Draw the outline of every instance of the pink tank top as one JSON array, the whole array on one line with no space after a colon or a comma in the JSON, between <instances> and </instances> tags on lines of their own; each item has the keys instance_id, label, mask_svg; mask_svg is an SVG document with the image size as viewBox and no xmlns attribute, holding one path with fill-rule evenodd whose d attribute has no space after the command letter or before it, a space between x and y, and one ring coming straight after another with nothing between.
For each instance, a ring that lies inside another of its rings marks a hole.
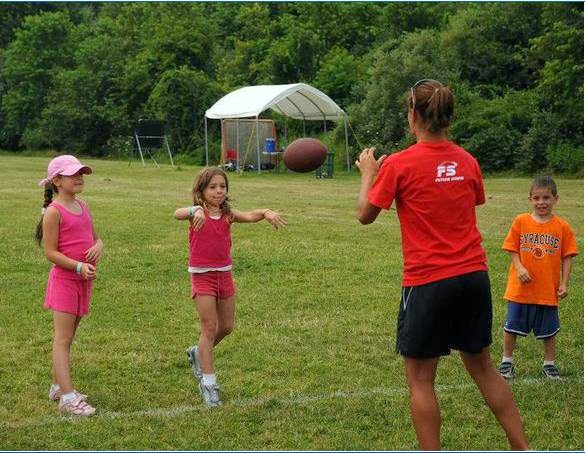
<instances>
[{"instance_id":1,"label":"pink tank top","mask_svg":"<svg viewBox=\"0 0 585 453\"><path fill-rule=\"evenodd\" d=\"M190 246L189 267L210 268L221 268L232 264L231 251L231 245L230 222L224 215L219 219L213 219L206 214L206 219L201 229L197 232L189 227L189 242Z\"/></svg>"},{"instance_id":2,"label":"pink tank top","mask_svg":"<svg viewBox=\"0 0 585 453\"><path fill-rule=\"evenodd\" d=\"M95 242L93 234L93 223L89 212L85 204L81 201L77 200L81 208L82 212L78 214L73 213L59 203L53 202L49 206L57 209L60 214L59 236L58 243L58 251L71 259L85 263L85 253ZM53 264L52 273L57 276L63 278L79 280L83 278L73 270L62 268Z\"/></svg>"}]
</instances>

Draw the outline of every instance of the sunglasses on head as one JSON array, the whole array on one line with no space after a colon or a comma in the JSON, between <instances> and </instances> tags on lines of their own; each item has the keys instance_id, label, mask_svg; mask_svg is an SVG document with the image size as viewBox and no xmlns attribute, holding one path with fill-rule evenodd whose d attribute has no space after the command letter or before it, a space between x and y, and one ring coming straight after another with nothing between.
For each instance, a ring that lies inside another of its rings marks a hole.
<instances>
[{"instance_id":1,"label":"sunglasses on head","mask_svg":"<svg viewBox=\"0 0 585 453\"><path fill-rule=\"evenodd\" d=\"M416 103L415 96L415 91L417 87L426 82L434 82L438 84L442 87L443 85L442 83L436 80L432 79L422 79L418 81L411 87L412 107L412 109L415 110Z\"/></svg>"}]
</instances>

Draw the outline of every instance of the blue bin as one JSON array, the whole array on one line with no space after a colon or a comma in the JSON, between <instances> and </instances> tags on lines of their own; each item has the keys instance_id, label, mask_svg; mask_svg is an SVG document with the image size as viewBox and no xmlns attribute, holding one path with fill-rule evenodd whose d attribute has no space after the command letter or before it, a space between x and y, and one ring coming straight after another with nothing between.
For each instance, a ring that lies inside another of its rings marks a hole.
<instances>
[{"instance_id":1,"label":"blue bin","mask_svg":"<svg viewBox=\"0 0 585 453\"><path fill-rule=\"evenodd\" d=\"M276 150L276 140L273 138L266 138L265 141L265 151L271 153L275 152Z\"/></svg>"}]
</instances>

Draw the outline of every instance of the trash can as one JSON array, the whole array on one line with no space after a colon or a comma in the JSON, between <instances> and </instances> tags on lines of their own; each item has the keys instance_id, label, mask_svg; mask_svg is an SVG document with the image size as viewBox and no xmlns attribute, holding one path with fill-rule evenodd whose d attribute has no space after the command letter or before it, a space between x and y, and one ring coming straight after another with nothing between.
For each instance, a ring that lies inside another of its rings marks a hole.
<instances>
[{"instance_id":1,"label":"trash can","mask_svg":"<svg viewBox=\"0 0 585 453\"><path fill-rule=\"evenodd\" d=\"M331 152L327 152L326 158L323 164L316 171L316 178L332 178L334 170L334 154L336 153Z\"/></svg>"},{"instance_id":2,"label":"trash can","mask_svg":"<svg viewBox=\"0 0 585 453\"><path fill-rule=\"evenodd\" d=\"M265 151L269 153L272 153L276 151L276 142L274 138L266 138L265 141Z\"/></svg>"}]
</instances>

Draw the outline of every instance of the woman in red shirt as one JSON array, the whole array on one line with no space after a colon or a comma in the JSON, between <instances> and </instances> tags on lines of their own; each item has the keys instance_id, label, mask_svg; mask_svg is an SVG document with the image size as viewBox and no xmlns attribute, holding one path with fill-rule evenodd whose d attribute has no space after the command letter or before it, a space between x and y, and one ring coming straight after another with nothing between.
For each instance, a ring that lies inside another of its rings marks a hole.
<instances>
[{"instance_id":1,"label":"woman in red shirt","mask_svg":"<svg viewBox=\"0 0 585 453\"><path fill-rule=\"evenodd\" d=\"M361 174L361 184L356 215L362 224L372 223L383 209L389 209L394 201L401 227L404 268L398 322L396 350L404 357L410 397L411 413L421 450L440 450L440 412L434 389L435 376L440 357L450 354L451 349L459 350L466 368L478 387L488 405L506 432L511 447L515 450L524 450L528 448L519 414L509 387L496 370L490 355L492 316L491 295L485 252L481 244L482 239L476 224L475 206L485 202L481 170L471 154L447 139L447 129L453 113L454 99L449 88L434 80L424 79L414 85L408 98L408 122L418 143L402 151L375 159L375 148L364 149L356 162Z\"/></svg>"}]
</instances>

